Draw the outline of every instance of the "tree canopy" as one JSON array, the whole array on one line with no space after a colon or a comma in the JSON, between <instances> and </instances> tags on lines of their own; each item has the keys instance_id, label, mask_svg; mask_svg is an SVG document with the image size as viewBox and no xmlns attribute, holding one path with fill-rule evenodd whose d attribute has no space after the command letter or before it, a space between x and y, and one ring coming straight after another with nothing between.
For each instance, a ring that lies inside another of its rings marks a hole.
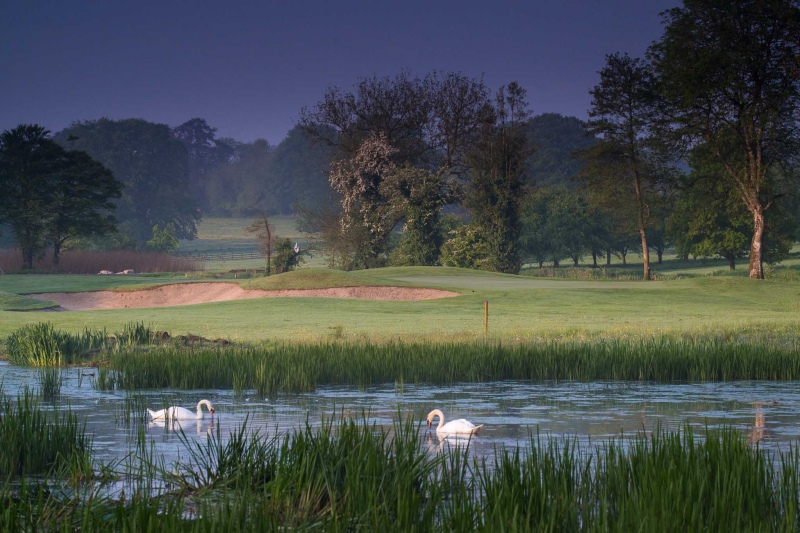
<instances>
[{"instance_id":1,"label":"tree canopy","mask_svg":"<svg viewBox=\"0 0 800 533\"><path fill-rule=\"evenodd\" d=\"M116 225L113 200L120 197L122 186L108 169L82 151L67 151L50 139L48 130L36 125L21 125L16 128L4 131L0 137L0 222L9 225L13 231L16 244L22 250L24 267L32 270L37 255L49 244L53 244L53 263L58 267L60 250L67 240L78 237L104 234L114 230Z\"/></svg>"},{"instance_id":2,"label":"tree canopy","mask_svg":"<svg viewBox=\"0 0 800 533\"><path fill-rule=\"evenodd\" d=\"M157 225L164 228L171 223L179 239L193 239L196 235L196 224L201 217L195 197L191 193L188 180L189 159L187 149L183 142L173 137L170 126L152 123L139 119L113 120L102 118L97 120L75 123L55 136L57 142L68 148L83 150L112 171L124 185L123 195L117 206L116 215L125 231L142 245L152 238L152 228Z\"/></svg>"}]
</instances>

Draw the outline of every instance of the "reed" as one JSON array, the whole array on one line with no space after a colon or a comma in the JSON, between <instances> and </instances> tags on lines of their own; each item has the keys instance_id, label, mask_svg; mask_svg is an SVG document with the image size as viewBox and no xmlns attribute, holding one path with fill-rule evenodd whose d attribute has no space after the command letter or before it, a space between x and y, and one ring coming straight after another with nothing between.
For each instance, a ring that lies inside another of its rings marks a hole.
<instances>
[{"instance_id":1,"label":"reed","mask_svg":"<svg viewBox=\"0 0 800 533\"><path fill-rule=\"evenodd\" d=\"M97 490L86 493L57 491L57 480L23 480L21 488L6 484L0 491L0 530L62 530L127 531L157 529L161 531L256 531L285 529L337 531L630 531L798 531L800 453L794 448L776 458L748 445L733 429L695 434L689 426L675 432L661 430L611 439L600 444L580 446L574 438L548 439L533 435L520 449L497 449L491 461L468 460L468 451L455 447L433 454L420 446L421 435L414 420L399 418L391 429L379 429L362 420L330 419L317 429L306 427L292 434L267 436L240 428L225 442L218 427L204 443L184 439L186 458L171 466L157 465L142 430L137 441L136 463L129 462L119 475L130 477L132 490L125 497L109 498Z\"/></svg>"},{"instance_id":2,"label":"reed","mask_svg":"<svg viewBox=\"0 0 800 533\"><path fill-rule=\"evenodd\" d=\"M750 380L800 380L800 351L797 341L779 344L743 339L733 342L712 338L666 338L594 342L544 342L521 344L505 344L486 342L458 343L418 343L354 344L331 342L308 344L275 343L261 346L191 347L162 346L143 353L121 352L110 357L109 366L118 371L119 384L124 388L231 389L254 388L259 395L271 395L281 392L309 392L323 385L348 385L365 387L378 384L484 382L507 380L543 381L547 380L598 381L613 380L663 382Z\"/></svg>"},{"instance_id":3,"label":"reed","mask_svg":"<svg viewBox=\"0 0 800 533\"><path fill-rule=\"evenodd\" d=\"M45 401L52 401L58 398L60 395L63 382L63 378L62 373L58 369L51 367L46 367L39 370L37 374L37 381L39 388L39 394Z\"/></svg>"},{"instance_id":4,"label":"reed","mask_svg":"<svg viewBox=\"0 0 800 533\"><path fill-rule=\"evenodd\" d=\"M109 337L105 331L86 328L79 334L72 334L55 329L51 323L37 323L24 326L12 332L7 341L7 354L10 361L16 364L44 367L77 364L98 353L104 353L112 348L117 351L135 346L151 344L156 338L150 327L140 322L132 322L125 325L122 332Z\"/></svg>"},{"instance_id":5,"label":"reed","mask_svg":"<svg viewBox=\"0 0 800 533\"><path fill-rule=\"evenodd\" d=\"M80 458L82 464L87 464L91 446L90 437L86 435L85 424L79 423L77 416L70 411L62 412L58 410L47 412L41 409L36 402L34 395L26 388L13 402L8 396L0 397L0 449L4 450L0 456L0 475L6 478L35 474L42 474L59 465Z\"/></svg>"}]
</instances>

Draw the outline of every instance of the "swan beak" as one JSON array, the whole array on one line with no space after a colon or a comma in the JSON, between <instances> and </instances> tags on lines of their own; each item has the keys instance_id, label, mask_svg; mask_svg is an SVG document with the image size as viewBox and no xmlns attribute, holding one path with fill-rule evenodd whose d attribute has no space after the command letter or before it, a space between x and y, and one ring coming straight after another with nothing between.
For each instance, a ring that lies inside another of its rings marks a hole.
<instances>
[{"instance_id":1,"label":"swan beak","mask_svg":"<svg viewBox=\"0 0 800 533\"><path fill-rule=\"evenodd\" d=\"M429 430L431 427L431 421L429 420L428 419L427 423Z\"/></svg>"},{"instance_id":2,"label":"swan beak","mask_svg":"<svg viewBox=\"0 0 800 533\"><path fill-rule=\"evenodd\" d=\"M213 416L215 412L216 411L212 408L211 410L210 408L210 413L212 417L213 417Z\"/></svg>"}]
</instances>

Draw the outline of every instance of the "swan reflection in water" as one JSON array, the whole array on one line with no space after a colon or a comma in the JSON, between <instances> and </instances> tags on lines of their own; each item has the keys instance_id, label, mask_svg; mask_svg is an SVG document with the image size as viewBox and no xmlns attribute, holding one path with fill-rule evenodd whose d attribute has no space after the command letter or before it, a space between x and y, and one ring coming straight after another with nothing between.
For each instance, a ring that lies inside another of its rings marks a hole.
<instances>
[{"instance_id":1,"label":"swan reflection in water","mask_svg":"<svg viewBox=\"0 0 800 533\"><path fill-rule=\"evenodd\" d=\"M754 424L747 439L748 444L755 445L764 438L766 429L765 418L765 414L762 408L762 402L756 402L753 404L756 410Z\"/></svg>"},{"instance_id":2,"label":"swan reflection in water","mask_svg":"<svg viewBox=\"0 0 800 533\"><path fill-rule=\"evenodd\" d=\"M439 434L435 436L430 432L428 432L426 441L429 451L434 452L441 452L448 449L453 450L457 449L462 450L466 450L468 447L472 437L468 436L452 435L445 435Z\"/></svg>"},{"instance_id":3,"label":"swan reflection in water","mask_svg":"<svg viewBox=\"0 0 800 533\"><path fill-rule=\"evenodd\" d=\"M190 420L172 419L167 420L163 419L156 419L148 422L148 428L160 428L166 431L171 431L189 433L194 427L197 434L203 434L203 419ZM205 432L210 435L212 434L214 427L214 419L211 419L207 426Z\"/></svg>"}]
</instances>

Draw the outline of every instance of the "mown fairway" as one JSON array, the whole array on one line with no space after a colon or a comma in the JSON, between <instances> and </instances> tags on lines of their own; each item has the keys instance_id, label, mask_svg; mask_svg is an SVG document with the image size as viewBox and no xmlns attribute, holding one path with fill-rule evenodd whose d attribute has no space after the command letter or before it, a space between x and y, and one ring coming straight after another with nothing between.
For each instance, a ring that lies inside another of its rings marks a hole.
<instances>
[{"instance_id":1,"label":"mown fairway","mask_svg":"<svg viewBox=\"0 0 800 533\"><path fill-rule=\"evenodd\" d=\"M663 282L628 282L549 280L436 267L378 269L351 273L308 269L279 276L239 281L247 288L313 288L350 285L398 285L441 288L461 292L459 297L417 302L368 301L321 298L281 298L227 302L168 308L69 312L13 311L8 309L31 309L41 304L18 296L38 292L98 290L113 287L132 289L149 284L192 281L185 277L24 276L20 275L0 275L0 336L4 337L23 324L50 321L58 328L77 333L87 326L118 331L125 324L137 320L174 334L190 333L206 337L251 341L274 339L309 341L332 338L384 340L394 338L437 340L467 340L483 336L483 301L489 301L489 336L494 339L509 340L543 337L641 337L665 334L749 333L795 335L800 327L800 283L792 281L758 281L737 277L703 277Z\"/></svg>"}]
</instances>

